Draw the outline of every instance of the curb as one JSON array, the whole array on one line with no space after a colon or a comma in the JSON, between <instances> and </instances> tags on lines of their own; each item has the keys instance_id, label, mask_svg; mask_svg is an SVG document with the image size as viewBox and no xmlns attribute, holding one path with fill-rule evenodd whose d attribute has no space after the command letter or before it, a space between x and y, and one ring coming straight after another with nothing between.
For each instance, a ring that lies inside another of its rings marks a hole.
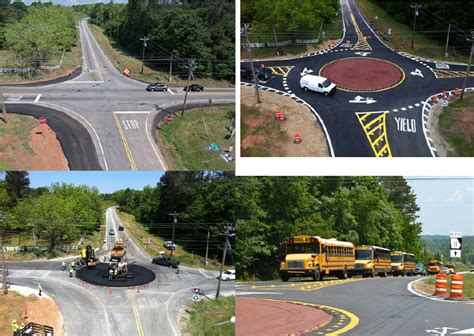
<instances>
[{"instance_id":1,"label":"curb","mask_svg":"<svg viewBox=\"0 0 474 336\"><path fill-rule=\"evenodd\" d=\"M68 74L52 79L32 82L22 83L14 83L10 84L6 83L0 83L0 87L36 87L48 85L55 84L71 80L81 75L82 73L82 66L80 66Z\"/></svg>"}]
</instances>

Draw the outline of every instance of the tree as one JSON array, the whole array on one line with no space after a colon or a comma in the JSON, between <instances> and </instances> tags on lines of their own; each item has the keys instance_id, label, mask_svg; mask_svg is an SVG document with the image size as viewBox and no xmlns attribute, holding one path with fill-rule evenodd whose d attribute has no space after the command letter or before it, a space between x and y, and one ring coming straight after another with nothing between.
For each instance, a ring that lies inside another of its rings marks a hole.
<instances>
[{"instance_id":1,"label":"tree","mask_svg":"<svg viewBox=\"0 0 474 336\"><path fill-rule=\"evenodd\" d=\"M10 205L15 206L19 199L23 198L30 190L29 186L30 182L28 176L28 172L24 171L7 171L5 176L6 190L10 199Z\"/></svg>"}]
</instances>

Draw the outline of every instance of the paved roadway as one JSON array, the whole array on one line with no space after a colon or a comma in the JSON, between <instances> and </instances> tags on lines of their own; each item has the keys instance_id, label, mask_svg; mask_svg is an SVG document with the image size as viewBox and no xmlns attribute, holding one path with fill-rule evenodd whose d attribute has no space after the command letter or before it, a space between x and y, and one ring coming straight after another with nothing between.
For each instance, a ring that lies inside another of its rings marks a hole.
<instances>
[{"instance_id":1,"label":"paved roadway","mask_svg":"<svg viewBox=\"0 0 474 336\"><path fill-rule=\"evenodd\" d=\"M474 305L461 302L443 301L436 301L413 294L407 289L408 283L414 281L416 277L388 277L369 279L355 278L347 280L325 280L321 282L303 281L290 281L285 283L278 281L270 282L242 283L236 284L236 293L240 296L296 302L316 305L333 316L340 325L332 323L320 329L309 334L313 335L330 334L337 334L342 331L349 335L374 335L378 336L391 335L442 335L442 328L450 328L445 335L449 335L454 332L474 328L473 317Z\"/></svg>"},{"instance_id":2,"label":"paved roadway","mask_svg":"<svg viewBox=\"0 0 474 336\"><path fill-rule=\"evenodd\" d=\"M429 110L433 103L430 97L445 90L449 91L461 86L466 66L451 64L442 65L393 50L377 37L360 13L353 0L341 0L341 6L345 31L342 39L332 48L293 59L255 62L256 67L263 64L274 72L274 78L260 84L263 89L291 97L298 102L309 106L323 127L332 156L354 157L375 156L379 157L386 156L412 157L421 156L437 156L427 125ZM327 97L310 91L305 93L299 86L300 79L305 73L318 74L325 65L336 60L349 59L354 57L389 61L402 70L403 76L401 83L378 91L337 90L335 96ZM474 71L468 81L468 87L474 87ZM253 86L249 80L243 80L242 85ZM249 69L250 64L246 60L241 66ZM368 97L370 101L376 100L367 105Z\"/></svg>"},{"instance_id":3,"label":"paved roadway","mask_svg":"<svg viewBox=\"0 0 474 336\"><path fill-rule=\"evenodd\" d=\"M93 142L101 168L107 170L167 170L166 164L154 139L155 117L166 112L160 112L160 107L183 102L184 94L183 88L171 88L166 92L145 92L146 84L123 76L117 71L101 49L90 30L86 21L80 21L79 28L83 57L83 73L76 78L59 83L40 86L4 86L0 89L4 92L7 108L13 104L18 104L33 115L37 115L40 106L55 109L58 114L64 113L72 117L84 126L83 137L89 137ZM188 102L198 104L208 104L210 99L214 103L233 103L235 99L235 89L206 88L203 92L188 93ZM71 169L96 169L93 161L89 167L71 167ZM79 139L71 139L68 141L82 141Z\"/></svg>"},{"instance_id":4,"label":"paved roadway","mask_svg":"<svg viewBox=\"0 0 474 336\"><path fill-rule=\"evenodd\" d=\"M176 270L151 264L151 258L142 251L128 236L126 231L118 231L120 221L113 207L106 210L106 223L105 250L101 250L96 254L101 258L111 248L116 239L121 238L127 243L127 262L134 263L147 267L155 272L157 278L152 283L138 288L113 288L110 293L108 288L87 284L75 278L69 278L67 270L63 272L59 270L61 261L28 262L8 262L7 266L10 272L9 283L35 288L38 281L42 284L44 292L55 300L63 315L66 335L72 336L95 335L99 336L106 335L111 336L122 335L126 336L161 335L165 336L180 335L179 318L184 308L191 300L193 287L202 288L205 294L212 295L218 286L215 272L184 267L180 267L180 272L176 275ZM234 282L223 282L222 293L229 294L234 291ZM116 235L112 237L108 234L110 229L115 229Z\"/></svg>"}]
</instances>

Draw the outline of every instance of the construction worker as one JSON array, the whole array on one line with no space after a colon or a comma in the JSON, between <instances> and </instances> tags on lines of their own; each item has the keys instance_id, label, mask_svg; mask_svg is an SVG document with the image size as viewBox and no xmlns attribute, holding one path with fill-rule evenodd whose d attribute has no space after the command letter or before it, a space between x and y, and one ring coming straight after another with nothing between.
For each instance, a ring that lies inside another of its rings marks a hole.
<instances>
[{"instance_id":1,"label":"construction worker","mask_svg":"<svg viewBox=\"0 0 474 336\"><path fill-rule=\"evenodd\" d=\"M64 260L61 265L61 270L64 271L66 270L66 263Z\"/></svg>"},{"instance_id":2,"label":"construction worker","mask_svg":"<svg viewBox=\"0 0 474 336\"><path fill-rule=\"evenodd\" d=\"M112 267L109 271L109 280L112 280L113 276L113 271Z\"/></svg>"},{"instance_id":3,"label":"construction worker","mask_svg":"<svg viewBox=\"0 0 474 336\"><path fill-rule=\"evenodd\" d=\"M19 328L16 320L13 320L11 325L12 329L12 335L15 336L19 336Z\"/></svg>"},{"instance_id":4,"label":"construction worker","mask_svg":"<svg viewBox=\"0 0 474 336\"><path fill-rule=\"evenodd\" d=\"M179 271L179 265L176 269L176 274L179 274L180 269Z\"/></svg>"},{"instance_id":5,"label":"construction worker","mask_svg":"<svg viewBox=\"0 0 474 336\"><path fill-rule=\"evenodd\" d=\"M39 296L42 296L42 287L40 283L38 281L38 286Z\"/></svg>"},{"instance_id":6,"label":"construction worker","mask_svg":"<svg viewBox=\"0 0 474 336\"><path fill-rule=\"evenodd\" d=\"M74 269L76 265L75 261L71 261L69 267L70 269Z\"/></svg>"}]
</instances>

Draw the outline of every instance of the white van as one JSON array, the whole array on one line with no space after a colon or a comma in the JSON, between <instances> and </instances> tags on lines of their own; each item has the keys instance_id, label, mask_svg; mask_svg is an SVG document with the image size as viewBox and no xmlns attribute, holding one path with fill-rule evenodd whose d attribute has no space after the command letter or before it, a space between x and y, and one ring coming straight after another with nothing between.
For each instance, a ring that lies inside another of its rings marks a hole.
<instances>
[{"instance_id":1,"label":"white van","mask_svg":"<svg viewBox=\"0 0 474 336\"><path fill-rule=\"evenodd\" d=\"M300 80L300 87L306 91L310 90L317 92L322 93L326 96L334 94L336 90L336 85L328 79L324 77L306 74Z\"/></svg>"},{"instance_id":2,"label":"white van","mask_svg":"<svg viewBox=\"0 0 474 336\"><path fill-rule=\"evenodd\" d=\"M222 280L225 281L235 280L235 270L228 270L222 273Z\"/></svg>"}]
</instances>

